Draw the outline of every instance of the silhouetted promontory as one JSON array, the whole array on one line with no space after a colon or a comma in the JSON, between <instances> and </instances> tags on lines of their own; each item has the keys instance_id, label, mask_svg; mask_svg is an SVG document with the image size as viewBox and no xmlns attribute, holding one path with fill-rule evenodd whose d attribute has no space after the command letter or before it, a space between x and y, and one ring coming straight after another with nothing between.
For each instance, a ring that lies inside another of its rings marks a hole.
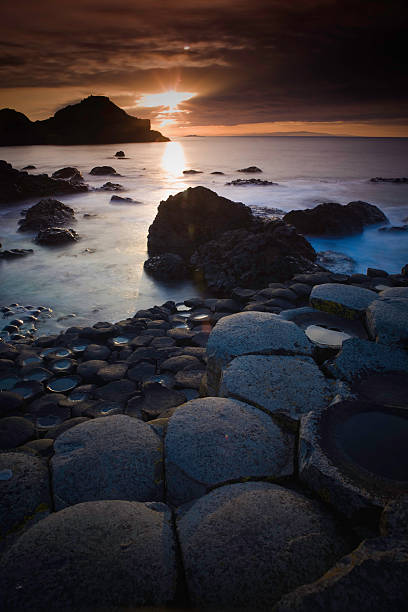
<instances>
[{"instance_id":1,"label":"silhouetted promontory","mask_svg":"<svg viewBox=\"0 0 408 612\"><path fill-rule=\"evenodd\" d=\"M137 118L130 115L113 103L107 96L90 96L79 103L68 106L56 112L53 117L40 121L33 122L23 114L14 110L6 108L0 110L0 146L21 145L41 145L45 144L62 145L85 144L107 144L129 142L166 142L170 140L159 132L150 129L150 120Z\"/></svg>"}]
</instances>

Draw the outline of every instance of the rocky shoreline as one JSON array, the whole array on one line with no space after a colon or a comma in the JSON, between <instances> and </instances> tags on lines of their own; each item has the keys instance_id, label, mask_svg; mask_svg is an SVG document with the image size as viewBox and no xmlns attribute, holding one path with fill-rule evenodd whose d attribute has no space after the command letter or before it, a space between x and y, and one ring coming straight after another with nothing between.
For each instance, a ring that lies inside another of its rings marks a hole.
<instances>
[{"instance_id":1,"label":"rocky shoreline","mask_svg":"<svg viewBox=\"0 0 408 612\"><path fill-rule=\"evenodd\" d=\"M338 275L325 271L303 274L258 290L236 287L227 298L191 299L177 305L173 301L137 312L134 317L116 323L100 322L91 327L70 327L59 335L0 342L0 427L1 607L8 610L104 609L172 605L173 609L213 609L346 610L357 602L360 610L401 610L407 596L405 569L408 559L406 454L408 369L408 279L405 268L400 276L369 269L367 275Z\"/></svg>"}]
</instances>

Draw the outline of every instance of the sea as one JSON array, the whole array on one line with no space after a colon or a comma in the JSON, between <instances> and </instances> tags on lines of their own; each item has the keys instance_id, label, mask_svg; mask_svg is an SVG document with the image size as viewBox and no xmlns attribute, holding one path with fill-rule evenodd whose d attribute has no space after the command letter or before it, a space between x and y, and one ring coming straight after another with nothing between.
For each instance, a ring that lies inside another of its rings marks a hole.
<instances>
[{"instance_id":1,"label":"sea","mask_svg":"<svg viewBox=\"0 0 408 612\"><path fill-rule=\"evenodd\" d=\"M53 315L42 324L41 333L53 333L72 325L88 325L100 321L117 321L133 315L136 311L171 299L180 302L187 298L202 295L201 289L190 282L168 283L154 280L144 272L143 264L147 256L147 235L160 201L189 187L202 185L229 199L262 209L278 209L286 211L313 207L322 202L338 202L344 204L354 200L362 200L376 205L384 211L393 226L408 223L408 184L372 183L370 177L408 177L408 139L325 137L185 137L166 143L143 143L106 145L1 147L0 157L19 169L32 163L36 168L32 173L51 173L65 166L75 166L82 172L85 182L96 190L73 196L60 196L59 200L74 208L77 220L74 227L82 239L72 245L52 248L33 244L34 234L17 232L21 212L37 202L39 198L0 207L0 242L4 248L34 248L34 253L24 258L0 261L0 306L14 304L51 307ZM368 267L380 268L395 274L408 262L408 232L380 232L376 226L351 237L309 238L316 251L334 251L352 258L352 272L365 272ZM111 193L96 189L108 180L122 184L126 191L118 195L134 198L136 204L110 204ZM226 186L232 179L252 177L270 180L279 184L263 186ZM112 165L121 177L97 177L89 174L93 166ZM262 169L262 174L244 175L236 170L254 165ZM118 149L126 152L124 160L113 157ZM201 174L183 175L183 170L199 170ZM212 175L215 170L224 175Z\"/></svg>"}]
</instances>

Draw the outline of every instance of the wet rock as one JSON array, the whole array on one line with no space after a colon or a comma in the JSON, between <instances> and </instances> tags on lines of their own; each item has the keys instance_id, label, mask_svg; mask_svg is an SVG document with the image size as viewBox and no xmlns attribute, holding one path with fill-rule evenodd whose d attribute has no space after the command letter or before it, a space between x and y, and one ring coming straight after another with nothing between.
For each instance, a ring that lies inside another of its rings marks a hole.
<instances>
[{"instance_id":1,"label":"wet rock","mask_svg":"<svg viewBox=\"0 0 408 612\"><path fill-rule=\"evenodd\" d=\"M97 372L102 368L109 365L106 361L98 359L92 359L85 361L78 366L77 370L78 374L85 380L88 381L97 380Z\"/></svg>"},{"instance_id":2,"label":"wet rock","mask_svg":"<svg viewBox=\"0 0 408 612\"><path fill-rule=\"evenodd\" d=\"M49 478L47 466L41 459L21 453L9 452L0 454L0 550L8 546L19 535L35 523L49 514L51 505L49 489ZM2 576L8 572L1 571ZM7 605L4 609L8 609Z\"/></svg>"},{"instance_id":3,"label":"wet rock","mask_svg":"<svg viewBox=\"0 0 408 612\"><path fill-rule=\"evenodd\" d=\"M203 398L190 401L177 409L169 420L165 441L166 471L166 487L169 503L178 506L207 493L210 489L223 483L262 477L275 478L292 475L294 467L294 436L282 432L272 419L259 410L244 403L228 399L216 398Z\"/></svg>"},{"instance_id":4,"label":"wet rock","mask_svg":"<svg viewBox=\"0 0 408 612\"><path fill-rule=\"evenodd\" d=\"M190 345L195 335L192 331L182 328L173 328L168 331L167 334L170 338L174 339L178 346L183 346Z\"/></svg>"},{"instance_id":5,"label":"wet rock","mask_svg":"<svg viewBox=\"0 0 408 612\"><path fill-rule=\"evenodd\" d=\"M369 289L334 283L329 283L320 285L314 287L310 295L310 303L314 308L334 314L347 319L354 319L363 317L368 306L377 298L377 294Z\"/></svg>"},{"instance_id":6,"label":"wet rock","mask_svg":"<svg viewBox=\"0 0 408 612\"><path fill-rule=\"evenodd\" d=\"M189 592L194 606L201 608L225 608L268 609L280 599L282 595L304 583L316 579L346 552L347 548L332 519L318 504L293 491L267 483L248 483L231 485L218 488L189 506L180 509L177 525Z\"/></svg>"},{"instance_id":7,"label":"wet rock","mask_svg":"<svg viewBox=\"0 0 408 612\"><path fill-rule=\"evenodd\" d=\"M241 227L246 227L251 223L252 217L250 209L241 203L233 202L204 187L198 186L179 193L160 203L157 215L149 229L148 242L148 251L151 256L166 253L174 253L184 258L190 257L196 248L200 245L211 240L225 231Z\"/></svg>"},{"instance_id":8,"label":"wet rock","mask_svg":"<svg viewBox=\"0 0 408 612\"><path fill-rule=\"evenodd\" d=\"M257 312L246 312L232 315L219 321L210 334L207 346L207 353L208 361L207 365L208 387L210 395L217 395L221 372L228 363L236 357L255 353L259 354L312 355L312 346L302 330L293 323L281 319L273 314Z\"/></svg>"},{"instance_id":9,"label":"wet rock","mask_svg":"<svg viewBox=\"0 0 408 612\"><path fill-rule=\"evenodd\" d=\"M250 185L263 186L278 185L278 183L266 180L257 179L251 178L253 179L236 179L226 183L227 186L231 185L238 186L246 186Z\"/></svg>"},{"instance_id":10,"label":"wet rock","mask_svg":"<svg viewBox=\"0 0 408 612\"><path fill-rule=\"evenodd\" d=\"M124 158L125 156L125 155L124 151L120 150L115 153L115 157L120 158Z\"/></svg>"},{"instance_id":11,"label":"wet rock","mask_svg":"<svg viewBox=\"0 0 408 612\"><path fill-rule=\"evenodd\" d=\"M404 232L408 231L408 224L404 224L406 225L398 226L388 226L380 228L379 229L378 231L390 233L395 233Z\"/></svg>"},{"instance_id":12,"label":"wet rock","mask_svg":"<svg viewBox=\"0 0 408 612\"><path fill-rule=\"evenodd\" d=\"M104 499L118 499L136 501L158 501L163 499L162 462L161 441L148 424L124 415L117 415L104 418L98 418L78 425L61 434L56 440L54 446L55 454L52 459L53 489L56 510L85 501L94 501Z\"/></svg>"},{"instance_id":13,"label":"wet rock","mask_svg":"<svg viewBox=\"0 0 408 612\"><path fill-rule=\"evenodd\" d=\"M333 397L334 393L328 382L312 359L307 357L249 355L235 358L222 372L219 390L219 396L228 397L243 401L256 406L269 414L286 417L292 420L299 420L302 414L327 405Z\"/></svg>"},{"instance_id":14,"label":"wet rock","mask_svg":"<svg viewBox=\"0 0 408 612\"><path fill-rule=\"evenodd\" d=\"M406 542L391 538L377 538L364 541L358 548L349 555L343 558L331 569L316 582L302 586L286 596L273 608L274 612L345 612L356 609L362 612L392 612L404 608L408 594L405 577L405 568L408 561L408 546Z\"/></svg>"},{"instance_id":15,"label":"wet rock","mask_svg":"<svg viewBox=\"0 0 408 612\"><path fill-rule=\"evenodd\" d=\"M111 175L115 175L119 176L115 169L113 167L107 166L98 166L91 169L90 173L91 175L98 176Z\"/></svg>"},{"instance_id":16,"label":"wet rock","mask_svg":"<svg viewBox=\"0 0 408 612\"><path fill-rule=\"evenodd\" d=\"M110 191L119 192L124 191L124 187L122 185L114 183L108 181L99 188L99 190L106 191Z\"/></svg>"},{"instance_id":17,"label":"wet rock","mask_svg":"<svg viewBox=\"0 0 408 612\"><path fill-rule=\"evenodd\" d=\"M259 173L263 171L258 167L256 166L250 166L248 167L247 167L237 170L238 172L249 173Z\"/></svg>"},{"instance_id":18,"label":"wet rock","mask_svg":"<svg viewBox=\"0 0 408 612\"><path fill-rule=\"evenodd\" d=\"M199 390L201 385L202 379L205 371L202 369L198 370L188 370L178 371L175 377L175 383L176 387L183 388L195 389Z\"/></svg>"},{"instance_id":19,"label":"wet rock","mask_svg":"<svg viewBox=\"0 0 408 612\"><path fill-rule=\"evenodd\" d=\"M96 373L98 380L104 383L108 383L117 380L123 379L125 376L128 369L128 365L123 363L117 363L115 364L110 364L102 366Z\"/></svg>"},{"instance_id":20,"label":"wet rock","mask_svg":"<svg viewBox=\"0 0 408 612\"><path fill-rule=\"evenodd\" d=\"M0 259L14 259L26 256L33 253L33 249L10 249L8 250L0 250Z\"/></svg>"},{"instance_id":21,"label":"wet rock","mask_svg":"<svg viewBox=\"0 0 408 612\"><path fill-rule=\"evenodd\" d=\"M130 197L121 197L116 195L112 195L114 196L111 196L110 202L116 204L139 204L142 202L137 201Z\"/></svg>"},{"instance_id":22,"label":"wet rock","mask_svg":"<svg viewBox=\"0 0 408 612\"><path fill-rule=\"evenodd\" d=\"M148 258L144 263L144 268L147 273L156 278L163 280L173 280L185 278L189 276L189 271L183 259L179 255L172 253L165 253Z\"/></svg>"},{"instance_id":23,"label":"wet rock","mask_svg":"<svg viewBox=\"0 0 408 612\"><path fill-rule=\"evenodd\" d=\"M367 276L372 277L381 277L385 278L388 277L388 273L385 270L372 268L368 267L367 270Z\"/></svg>"},{"instance_id":24,"label":"wet rock","mask_svg":"<svg viewBox=\"0 0 408 612\"><path fill-rule=\"evenodd\" d=\"M33 528L19 540L2 561L0 607L12 611L33 609L50 611L113 608L119 604L131 610L143 605L164 605L175 596L177 574L174 537L170 510L164 504L121 501L98 501L78 505L53 514Z\"/></svg>"},{"instance_id":25,"label":"wet rock","mask_svg":"<svg viewBox=\"0 0 408 612\"><path fill-rule=\"evenodd\" d=\"M79 237L77 233L71 227L70 229L64 228L54 227L50 227L46 229L40 230L35 240L39 244L52 245L56 245L75 242L78 241Z\"/></svg>"},{"instance_id":26,"label":"wet rock","mask_svg":"<svg viewBox=\"0 0 408 612\"><path fill-rule=\"evenodd\" d=\"M391 372L389 373L378 373L370 374L366 376L353 385L353 393L357 396L365 401L370 401L379 403L393 407L397 407L408 408L408 377L406 372Z\"/></svg>"},{"instance_id":27,"label":"wet rock","mask_svg":"<svg viewBox=\"0 0 408 612\"><path fill-rule=\"evenodd\" d=\"M132 381L138 383L142 382L150 376L155 374L156 370L156 366L149 362L145 361L141 361L134 367L130 367L127 372L127 377Z\"/></svg>"},{"instance_id":28,"label":"wet rock","mask_svg":"<svg viewBox=\"0 0 408 612\"><path fill-rule=\"evenodd\" d=\"M394 178L392 178L375 177L370 179L370 182L377 183L383 182L398 183L408 183L408 178L404 177Z\"/></svg>"},{"instance_id":29,"label":"wet rock","mask_svg":"<svg viewBox=\"0 0 408 612\"><path fill-rule=\"evenodd\" d=\"M408 288L401 287L401 288L396 287L382 291L379 298L374 301L368 306L367 313L367 324L370 335L379 343L388 345L404 347L408 347Z\"/></svg>"},{"instance_id":30,"label":"wet rock","mask_svg":"<svg viewBox=\"0 0 408 612\"><path fill-rule=\"evenodd\" d=\"M176 372L180 370L185 370L198 369L204 365L196 357L189 355L181 355L179 356L171 357L163 362L160 367L161 367L161 371L165 371Z\"/></svg>"},{"instance_id":31,"label":"wet rock","mask_svg":"<svg viewBox=\"0 0 408 612\"><path fill-rule=\"evenodd\" d=\"M11 416L0 419L0 449L5 450L12 449L24 444L35 437L35 429L32 423L28 420L24 418L16 416Z\"/></svg>"},{"instance_id":32,"label":"wet rock","mask_svg":"<svg viewBox=\"0 0 408 612\"><path fill-rule=\"evenodd\" d=\"M346 205L342 205L337 203L326 203L320 204L313 209L299 210L292 210L283 217L284 221L294 226L301 233L312 235L347 235L357 233L361 233L366 226L383 223L389 221L384 214L378 207L361 201L353 201Z\"/></svg>"},{"instance_id":33,"label":"wet rock","mask_svg":"<svg viewBox=\"0 0 408 612\"><path fill-rule=\"evenodd\" d=\"M170 389L159 383L155 382L146 382L143 386L143 395L132 402L130 408L133 416L139 415L143 420L147 421L158 418L164 413L173 408L185 403L186 397L182 392Z\"/></svg>"},{"instance_id":34,"label":"wet rock","mask_svg":"<svg viewBox=\"0 0 408 612\"><path fill-rule=\"evenodd\" d=\"M328 250L326 251L318 252L316 262L323 267L335 273L348 274L346 275L352 274L354 270L356 265L356 261L351 257L343 253L341 253L334 251Z\"/></svg>"},{"instance_id":35,"label":"wet rock","mask_svg":"<svg viewBox=\"0 0 408 612\"><path fill-rule=\"evenodd\" d=\"M188 175L201 174L202 172L203 171L199 171L192 169L188 170L184 170L183 173L184 175Z\"/></svg>"},{"instance_id":36,"label":"wet rock","mask_svg":"<svg viewBox=\"0 0 408 612\"><path fill-rule=\"evenodd\" d=\"M47 198L40 201L36 204L28 209L24 218L19 221L19 231L34 231L43 230L52 227L59 227L67 225L75 221L75 217L74 210L70 207L57 200L51 198Z\"/></svg>"},{"instance_id":37,"label":"wet rock","mask_svg":"<svg viewBox=\"0 0 408 612\"><path fill-rule=\"evenodd\" d=\"M104 400L113 401L124 402L128 400L136 390L136 385L133 381L125 379L116 380L106 384L98 388L95 393L96 397Z\"/></svg>"},{"instance_id":38,"label":"wet rock","mask_svg":"<svg viewBox=\"0 0 408 612\"><path fill-rule=\"evenodd\" d=\"M52 174L52 178L62 179L66 179L76 181L82 181L83 179L81 172L77 168L73 167L65 167L56 171Z\"/></svg>"},{"instance_id":39,"label":"wet rock","mask_svg":"<svg viewBox=\"0 0 408 612\"><path fill-rule=\"evenodd\" d=\"M83 355L84 361L93 360L106 360L110 356L111 352L109 348L103 345L89 344L86 349Z\"/></svg>"}]
</instances>

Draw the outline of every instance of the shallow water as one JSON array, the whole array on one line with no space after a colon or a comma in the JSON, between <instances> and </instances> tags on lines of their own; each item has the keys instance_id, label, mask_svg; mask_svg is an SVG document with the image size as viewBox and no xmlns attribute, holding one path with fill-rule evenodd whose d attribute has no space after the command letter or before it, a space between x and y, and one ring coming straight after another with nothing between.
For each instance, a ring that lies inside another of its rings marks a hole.
<instances>
[{"instance_id":1,"label":"shallow water","mask_svg":"<svg viewBox=\"0 0 408 612\"><path fill-rule=\"evenodd\" d=\"M408 185L370 184L367 179L374 176L407 176L408 139L394 139L219 137L213 138L186 138L169 143L140 143L119 145L2 147L0 156L18 168L33 163L37 168L33 173L50 173L62 167L71 165L79 168L88 184L96 188L109 180L121 183L126 189L123 195L142 202L138 204L110 204L111 192L93 192L59 199L76 209L75 229L82 238L77 244L61 247L41 247L32 243L33 234L16 232L17 222L23 209L37 202L39 198L0 209L0 240L5 248L34 248L34 254L24 258L0 263L0 306L15 303L51 306L54 316L41 325L42 332L104 320L115 321L134 314L136 310L172 299L179 301L199 294L199 289L190 282L171 284L155 281L143 272L143 263L146 258L146 236L160 201L190 186L203 185L226 197L252 205L288 210L313 206L324 201L347 202L361 198L382 208L393 224L400 224L408 214ZM383 268L390 272L398 272L408 261L408 234L385 234L373 228L358 236L338 239L310 239L316 250L332 250L344 252L356 259L355 271L365 271L367 266ZM257 165L263 169L261 177L278 182L279 186L225 186L227 180L246 177L235 170L249 165ZM88 174L95 165L112 165L122 177L93 177ZM128 159L116 159L112 156L119 148L125 151ZM202 174L184 176L183 169L202 170ZM224 172L226 176L209 174L214 170ZM97 216L84 218L85 212Z\"/></svg>"}]
</instances>

